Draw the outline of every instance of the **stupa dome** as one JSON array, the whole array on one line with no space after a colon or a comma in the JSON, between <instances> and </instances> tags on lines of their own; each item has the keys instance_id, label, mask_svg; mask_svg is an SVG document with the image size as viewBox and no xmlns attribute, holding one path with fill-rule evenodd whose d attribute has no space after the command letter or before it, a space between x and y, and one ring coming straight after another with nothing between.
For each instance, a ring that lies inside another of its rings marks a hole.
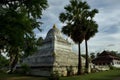
<instances>
[{"instance_id":1,"label":"stupa dome","mask_svg":"<svg viewBox=\"0 0 120 80\"><path fill-rule=\"evenodd\" d=\"M50 38L48 39L58 37L62 37L62 35L60 31L56 26L55 23L52 28L48 31L46 38L46 39Z\"/></svg>"}]
</instances>

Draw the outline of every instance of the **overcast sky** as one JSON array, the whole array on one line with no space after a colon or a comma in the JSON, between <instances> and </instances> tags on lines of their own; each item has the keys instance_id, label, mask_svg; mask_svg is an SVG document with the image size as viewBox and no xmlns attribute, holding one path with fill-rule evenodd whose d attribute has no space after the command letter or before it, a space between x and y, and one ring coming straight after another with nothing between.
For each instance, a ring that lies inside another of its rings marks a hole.
<instances>
[{"instance_id":1,"label":"overcast sky","mask_svg":"<svg viewBox=\"0 0 120 80\"><path fill-rule=\"evenodd\" d=\"M112 50L119 51L120 53L120 45L119 47L120 43L120 0L86 0L93 10L95 8L99 10L99 13L95 16L95 20L96 20L99 26L98 30L100 31L92 38L88 41L89 51L90 52L100 52L104 50ZM43 15L41 20L44 24L41 25L41 27L43 30L44 31L40 32L37 30L35 30L36 36L38 37L42 36L44 38L46 35L49 29L52 28L53 24L56 24L59 29L61 29L63 25L59 20L59 18L58 18L60 13L63 12L64 12L64 5L65 7L68 3L69 5L69 0L48 0L49 7L43 12ZM82 53L84 53L85 52L84 41L82 44ZM76 51L77 51L77 45L73 45L73 50Z\"/></svg>"}]
</instances>

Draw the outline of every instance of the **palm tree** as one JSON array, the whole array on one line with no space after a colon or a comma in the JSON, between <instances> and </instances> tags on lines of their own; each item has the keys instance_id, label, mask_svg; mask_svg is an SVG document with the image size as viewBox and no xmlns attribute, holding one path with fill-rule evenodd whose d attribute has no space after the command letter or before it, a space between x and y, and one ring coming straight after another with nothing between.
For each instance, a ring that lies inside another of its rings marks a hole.
<instances>
[{"instance_id":1,"label":"palm tree","mask_svg":"<svg viewBox=\"0 0 120 80\"><path fill-rule=\"evenodd\" d=\"M67 11L65 13L61 13L59 17L59 18L61 22L66 23L66 24L67 25L63 26L62 31L63 33L70 37L71 37L71 38L74 42L78 44L78 75L82 73L82 69L81 56L80 45L84 39L85 31L83 29L85 21L84 18L87 16L84 14L87 14L89 7L87 3L85 2L80 1L82 0L70 0L70 4L63 8Z\"/></svg>"},{"instance_id":2,"label":"palm tree","mask_svg":"<svg viewBox=\"0 0 120 80\"><path fill-rule=\"evenodd\" d=\"M93 10L89 12L88 17L90 17L90 19L86 21L86 25L87 23L86 27L85 40L86 54L86 58L85 69L86 71L84 72L89 73L89 68L88 55L88 46L87 42L90 38L94 36L96 32L97 34L98 30L98 26L94 20L93 21L93 17L94 17L97 12L98 14L98 10L97 9L93 9Z\"/></svg>"},{"instance_id":3,"label":"palm tree","mask_svg":"<svg viewBox=\"0 0 120 80\"><path fill-rule=\"evenodd\" d=\"M98 29L98 25L94 22L91 22L91 27L92 29L87 31L86 35L85 36L85 41L86 53L86 62L85 66L86 70L86 73L89 73L89 68L88 55L88 46L87 42L90 38L94 36L96 32L97 33L98 32L97 27Z\"/></svg>"}]
</instances>

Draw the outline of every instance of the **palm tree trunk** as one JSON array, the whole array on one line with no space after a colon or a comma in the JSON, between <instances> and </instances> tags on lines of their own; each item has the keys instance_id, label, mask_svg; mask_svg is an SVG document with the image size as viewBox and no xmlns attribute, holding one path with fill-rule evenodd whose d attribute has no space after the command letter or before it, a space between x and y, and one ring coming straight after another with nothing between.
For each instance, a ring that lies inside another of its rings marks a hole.
<instances>
[{"instance_id":1,"label":"palm tree trunk","mask_svg":"<svg viewBox=\"0 0 120 80\"><path fill-rule=\"evenodd\" d=\"M81 52L80 41L78 44L78 75L82 74L82 65L81 56Z\"/></svg>"},{"instance_id":2,"label":"palm tree trunk","mask_svg":"<svg viewBox=\"0 0 120 80\"><path fill-rule=\"evenodd\" d=\"M85 68L85 72L88 73L89 73L89 68L88 55L88 49L87 40L85 40L86 53L86 59Z\"/></svg>"}]
</instances>

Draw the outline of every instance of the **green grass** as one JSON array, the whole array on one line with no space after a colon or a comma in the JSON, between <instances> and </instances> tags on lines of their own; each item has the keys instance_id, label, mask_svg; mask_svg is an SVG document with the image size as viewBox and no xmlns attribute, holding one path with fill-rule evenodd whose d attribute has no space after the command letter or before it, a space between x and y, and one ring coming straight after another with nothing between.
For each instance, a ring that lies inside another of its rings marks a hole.
<instances>
[{"instance_id":1,"label":"green grass","mask_svg":"<svg viewBox=\"0 0 120 80\"><path fill-rule=\"evenodd\" d=\"M107 71L94 73L83 75L78 76L64 77L60 77L60 80L112 80L118 77L120 77L120 70L109 70L111 71ZM0 80L49 80L47 78L43 77L39 77L29 76L25 76L17 74L12 74L0 73Z\"/></svg>"},{"instance_id":2,"label":"green grass","mask_svg":"<svg viewBox=\"0 0 120 80\"><path fill-rule=\"evenodd\" d=\"M22 75L18 74L12 74L0 73L0 80L49 80L47 78L43 77L39 77L27 76Z\"/></svg>"},{"instance_id":3,"label":"green grass","mask_svg":"<svg viewBox=\"0 0 120 80\"><path fill-rule=\"evenodd\" d=\"M86 75L88 74L79 76L66 77L62 77L61 80L112 80L116 78L116 77L120 77L120 70L109 70L111 71L107 71L101 72L93 73Z\"/></svg>"}]
</instances>

